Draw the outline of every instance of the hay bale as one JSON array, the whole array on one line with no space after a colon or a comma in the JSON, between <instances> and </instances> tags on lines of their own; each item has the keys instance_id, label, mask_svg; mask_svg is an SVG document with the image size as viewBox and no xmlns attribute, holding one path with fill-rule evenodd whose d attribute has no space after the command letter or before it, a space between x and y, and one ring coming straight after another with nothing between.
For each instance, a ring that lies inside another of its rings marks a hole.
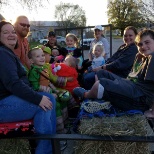
<instances>
[{"instance_id":1,"label":"hay bale","mask_svg":"<svg viewBox=\"0 0 154 154\"><path fill-rule=\"evenodd\" d=\"M147 129L148 124L146 118L142 115L134 115L132 116L111 117L96 118L88 119L82 119L79 127L79 131L81 134L96 135L102 135L100 136L107 135L118 135L141 136L147 136ZM93 141L78 141L76 146L75 149L75 153L78 154L150 154L148 143L130 142L121 142Z\"/></svg>"},{"instance_id":2,"label":"hay bale","mask_svg":"<svg viewBox=\"0 0 154 154\"><path fill-rule=\"evenodd\" d=\"M30 146L28 140L18 139L1 139L0 142L0 154L31 154L30 150Z\"/></svg>"}]
</instances>

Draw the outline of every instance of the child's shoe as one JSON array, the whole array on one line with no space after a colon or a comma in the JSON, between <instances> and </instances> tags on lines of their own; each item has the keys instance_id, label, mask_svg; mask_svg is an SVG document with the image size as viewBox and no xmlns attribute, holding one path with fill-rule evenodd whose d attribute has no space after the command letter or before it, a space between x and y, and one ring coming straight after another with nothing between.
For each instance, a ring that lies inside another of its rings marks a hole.
<instances>
[{"instance_id":1,"label":"child's shoe","mask_svg":"<svg viewBox=\"0 0 154 154\"><path fill-rule=\"evenodd\" d=\"M75 96L79 98L79 100L83 100L84 98L84 93L88 91L86 90L85 89L80 87L77 87L73 89L73 92Z\"/></svg>"}]
</instances>

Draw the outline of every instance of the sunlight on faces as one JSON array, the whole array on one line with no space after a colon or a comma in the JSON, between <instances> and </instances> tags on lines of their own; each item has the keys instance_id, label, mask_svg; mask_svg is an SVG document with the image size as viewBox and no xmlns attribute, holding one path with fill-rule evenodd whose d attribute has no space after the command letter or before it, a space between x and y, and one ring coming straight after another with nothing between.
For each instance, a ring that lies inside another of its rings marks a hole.
<instances>
[{"instance_id":1,"label":"sunlight on faces","mask_svg":"<svg viewBox=\"0 0 154 154\"><path fill-rule=\"evenodd\" d=\"M100 57L103 53L103 46L102 48L100 44L99 47L97 44L95 47L94 45L93 53L95 56L96 57Z\"/></svg>"},{"instance_id":2,"label":"sunlight on faces","mask_svg":"<svg viewBox=\"0 0 154 154\"><path fill-rule=\"evenodd\" d=\"M18 20L15 24L15 29L17 33L18 34L23 37L26 37L28 34L30 30L29 24L30 26L29 20L25 17L21 17L19 18L18 19Z\"/></svg>"},{"instance_id":3,"label":"sunlight on faces","mask_svg":"<svg viewBox=\"0 0 154 154\"><path fill-rule=\"evenodd\" d=\"M41 50L43 49L34 49L32 53L32 58L30 59L32 64L37 66L42 67L45 63L45 56L43 51Z\"/></svg>"},{"instance_id":4,"label":"sunlight on faces","mask_svg":"<svg viewBox=\"0 0 154 154\"><path fill-rule=\"evenodd\" d=\"M17 36L13 26L10 24L6 24L3 26L2 27L0 34L0 41L6 46L12 50L13 50L17 42Z\"/></svg>"},{"instance_id":5,"label":"sunlight on faces","mask_svg":"<svg viewBox=\"0 0 154 154\"><path fill-rule=\"evenodd\" d=\"M98 39L101 37L102 33L102 31L98 29L95 29L94 32L94 37Z\"/></svg>"},{"instance_id":6,"label":"sunlight on faces","mask_svg":"<svg viewBox=\"0 0 154 154\"><path fill-rule=\"evenodd\" d=\"M133 30L129 29L124 31L123 40L126 45L128 45L132 43L134 43L136 35L135 34Z\"/></svg>"},{"instance_id":7,"label":"sunlight on faces","mask_svg":"<svg viewBox=\"0 0 154 154\"><path fill-rule=\"evenodd\" d=\"M151 54L153 51L154 53L154 39L152 39L149 35L147 36L142 37L139 41L138 39L137 45L139 52L145 56L147 56Z\"/></svg>"},{"instance_id":8,"label":"sunlight on faces","mask_svg":"<svg viewBox=\"0 0 154 154\"><path fill-rule=\"evenodd\" d=\"M73 38L74 37L69 36L67 37L66 38L66 43L67 47L75 47L76 42L77 43Z\"/></svg>"}]
</instances>

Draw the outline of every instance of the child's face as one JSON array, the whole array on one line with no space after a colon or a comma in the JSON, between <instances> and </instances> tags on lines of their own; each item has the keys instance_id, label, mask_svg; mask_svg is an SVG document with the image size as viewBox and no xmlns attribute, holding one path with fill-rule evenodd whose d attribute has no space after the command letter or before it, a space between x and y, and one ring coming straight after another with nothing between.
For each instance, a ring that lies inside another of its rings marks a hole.
<instances>
[{"instance_id":1,"label":"child's face","mask_svg":"<svg viewBox=\"0 0 154 154\"><path fill-rule=\"evenodd\" d=\"M140 39L140 40L137 44L139 52L145 56L147 56L151 54L153 51L154 53L154 40L149 36L145 36Z\"/></svg>"},{"instance_id":2,"label":"child's face","mask_svg":"<svg viewBox=\"0 0 154 154\"><path fill-rule=\"evenodd\" d=\"M31 60L32 64L36 65L37 66L43 66L45 63L45 56L42 50L40 49L37 50L32 53L32 57Z\"/></svg>"},{"instance_id":3,"label":"child's face","mask_svg":"<svg viewBox=\"0 0 154 154\"><path fill-rule=\"evenodd\" d=\"M70 65L69 58L65 58L64 62L62 63L65 63L68 67Z\"/></svg>"},{"instance_id":4,"label":"child's face","mask_svg":"<svg viewBox=\"0 0 154 154\"><path fill-rule=\"evenodd\" d=\"M97 46L97 48L96 46L93 52L95 56L96 57L100 57L102 55L102 51L100 47Z\"/></svg>"},{"instance_id":5,"label":"child's face","mask_svg":"<svg viewBox=\"0 0 154 154\"><path fill-rule=\"evenodd\" d=\"M54 57L59 55L59 51L57 49L53 49L52 52L52 54Z\"/></svg>"},{"instance_id":6,"label":"child's face","mask_svg":"<svg viewBox=\"0 0 154 154\"><path fill-rule=\"evenodd\" d=\"M67 37L66 39L66 43L67 47L75 47L76 42L74 40L72 37Z\"/></svg>"},{"instance_id":7,"label":"child's face","mask_svg":"<svg viewBox=\"0 0 154 154\"><path fill-rule=\"evenodd\" d=\"M45 58L45 62L48 63L50 62L51 57L49 53L44 52Z\"/></svg>"}]
</instances>

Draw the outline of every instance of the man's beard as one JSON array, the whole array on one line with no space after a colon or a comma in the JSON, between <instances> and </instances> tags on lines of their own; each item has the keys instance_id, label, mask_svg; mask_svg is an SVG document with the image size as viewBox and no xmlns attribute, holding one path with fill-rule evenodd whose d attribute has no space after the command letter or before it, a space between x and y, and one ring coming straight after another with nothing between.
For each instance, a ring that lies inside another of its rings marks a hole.
<instances>
[{"instance_id":1,"label":"man's beard","mask_svg":"<svg viewBox=\"0 0 154 154\"><path fill-rule=\"evenodd\" d=\"M19 35L22 37L26 37L28 34L29 30L24 30L20 32L19 31Z\"/></svg>"}]
</instances>

